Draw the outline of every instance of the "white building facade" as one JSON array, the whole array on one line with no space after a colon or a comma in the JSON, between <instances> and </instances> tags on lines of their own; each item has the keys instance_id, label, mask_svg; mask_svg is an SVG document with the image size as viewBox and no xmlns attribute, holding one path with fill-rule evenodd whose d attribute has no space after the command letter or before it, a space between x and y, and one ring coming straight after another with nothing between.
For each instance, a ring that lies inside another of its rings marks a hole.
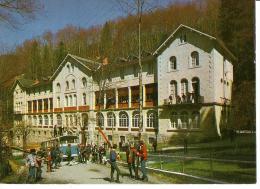
<instances>
[{"instance_id":1,"label":"white building facade","mask_svg":"<svg viewBox=\"0 0 260 189\"><path fill-rule=\"evenodd\" d=\"M199 132L205 125L215 128L216 132L221 136L220 126L224 119L223 110L231 103L233 76L233 69L232 62L236 58L217 39L187 26L180 25L158 49L152 54L144 53L142 62L143 66L142 78L143 82L143 97L139 99L139 71L138 62L134 56L116 63L103 64L68 54L49 81L39 83L19 78L13 86L15 125L22 121L31 125L35 129L30 136L30 140L40 142L53 136L53 126L62 127L69 133L79 135L84 131L87 143L104 141L98 131L99 126L112 142L116 143L120 141L123 143L137 140L139 130L138 126L139 120L139 100L143 100L143 123L142 138L150 144L155 140L159 142L165 142L179 132L186 130ZM100 82L101 74L104 79ZM102 88L99 83L103 83Z\"/></svg>"}]
</instances>

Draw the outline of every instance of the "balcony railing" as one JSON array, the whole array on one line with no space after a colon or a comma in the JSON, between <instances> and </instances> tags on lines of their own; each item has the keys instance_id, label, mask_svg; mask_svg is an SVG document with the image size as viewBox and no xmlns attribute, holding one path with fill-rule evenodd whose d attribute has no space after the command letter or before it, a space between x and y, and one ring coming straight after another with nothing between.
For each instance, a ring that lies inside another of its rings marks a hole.
<instances>
[{"instance_id":1,"label":"balcony railing","mask_svg":"<svg viewBox=\"0 0 260 189\"><path fill-rule=\"evenodd\" d=\"M128 103L119 103L118 106L118 108L128 108Z\"/></svg>"},{"instance_id":2,"label":"balcony railing","mask_svg":"<svg viewBox=\"0 0 260 189\"><path fill-rule=\"evenodd\" d=\"M138 108L139 106L139 102L132 102L131 105L132 108Z\"/></svg>"},{"instance_id":3,"label":"balcony railing","mask_svg":"<svg viewBox=\"0 0 260 189\"><path fill-rule=\"evenodd\" d=\"M165 99L164 100L164 105L168 105L185 104L195 104L204 103L204 96L191 96L193 95L187 96L189 95L185 96L185 95L182 97L178 96L174 97L170 96L169 98Z\"/></svg>"},{"instance_id":4,"label":"balcony railing","mask_svg":"<svg viewBox=\"0 0 260 189\"><path fill-rule=\"evenodd\" d=\"M146 101L145 103L145 107L154 107L155 105L155 101Z\"/></svg>"},{"instance_id":5,"label":"balcony railing","mask_svg":"<svg viewBox=\"0 0 260 189\"><path fill-rule=\"evenodd\" d=\"M75 106L73 107L64 107L64 111L77 111L77 107Z\"/></svg>"},{"instance_id":6,"label":"balcony railing","mask_svg":"<svg viewBox=\"0 0 260 189\"><path fill-rule=\"evenodd\" d=\"M78 107L79 111L88 111L89 110L89 106L80 106Z\"/></svg>"}]
</instances>

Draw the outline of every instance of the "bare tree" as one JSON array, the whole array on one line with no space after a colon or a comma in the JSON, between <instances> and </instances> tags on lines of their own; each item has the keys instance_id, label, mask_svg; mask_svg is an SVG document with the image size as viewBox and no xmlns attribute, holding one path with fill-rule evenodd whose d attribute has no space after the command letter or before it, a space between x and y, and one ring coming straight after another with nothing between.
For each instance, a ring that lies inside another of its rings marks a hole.
<instances>
[{"instance_id":1,"label":"bare tree","mask_svg":"<svg viewBox=\"0 0 260 189\"><path fill-rule=\"evenodd\" d=\"M15 28L19 25L20 21L19 19L33 19L35 16L35 12L41 9L42 7L38 1L32 0L0 0L0 22L3 22L8 24Z\"/></svg>"},{"instance_id":2,"label":"bare tree","mask_svg":"<svg viewBox=\"0 0 260 189\"><path fill-rule=\"evenodd\" d=\"M26 124L25 122L22 122L14 126L12 130L13 130L14 137L15 136L17 136L22 138L22 145L24 150L26 150L27 146L27 143L28 137L30 134L33 128L32 127L30 124Z\"/></svg>"}]
</instances>

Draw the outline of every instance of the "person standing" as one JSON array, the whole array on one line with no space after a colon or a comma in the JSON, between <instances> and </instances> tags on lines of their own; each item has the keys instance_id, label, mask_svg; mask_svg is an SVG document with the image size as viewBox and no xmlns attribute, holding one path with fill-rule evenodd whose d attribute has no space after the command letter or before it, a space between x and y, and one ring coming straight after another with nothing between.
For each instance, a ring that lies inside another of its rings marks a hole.
<instances>
[{"instance_id":1,"label":"person standing","mask_svg":"<svg viewBox=\"0 0 260 189\"><path fill-rule=\"evenodd\" d=\"M62 126L59 126L58 128L59 136L62 136Z\"/></svg>"},{"instance_id":2,"label":"person standing","mask_svg":"<svg viewBox=\"0 0 260 189\"><path fill-rule=\"evenodd\" d=\"M57 137L57 126L55 124L54 129L54 137Z\"/></svg>"},{"instance_id":3,"label":"person standing","mask_svg":"<svg viewBox=\"0 0 260 189\"><path fill-rule=\"evenodd\" d=\"M51 166L52 162L51 155L51 150L52 149L48 148L47 155L47 172L52 172L52 167Z\"/></svg>"},{"instance_id":4,"label":"person standing","mask_svg":"<svg viewBox=\"0 0 260 189\"><path fill-rule=\"evenodd\" d=\"M154 140L152 145L154 150L155 153L157 150L157 144L156 140Z\"/></svg>"},{"instance_id":5,"label":"person standing","mask_svg":"<svg viewBox=\"0 0 260 189\"><path fill-rule=\"evenodd\" d=\"M126 145L126 157L128 165L129 173L130 173L130 177L133 178L133 176L134 178L133 173L135 173L135 149L132 143L129 147L129 145Z\"/></svg>"},{"instance_id":6,"label":"person standing","mask_svg":"<svg viewBox=\"0 0 260 189\"><path fill-rule=\"evenodd\" d=\"M117 165L117 162L116 162L119 157L116 151L117 146L118 145L114 144L110 151L110 157L109 161L110 159L111 169L111 182L115 181L114 180L114 172L116 169L117 175L117 177L116 182L119 183L120 183L119 179L120 171Z\"/></svg>"},{"instance_id":7,"label":"person standing","mask_svg":"<svg viewBox=\"0 0 260 189\"><path fill-rule=\"evenodd\" d=\"M29 154L26 159L26 164L29 168L29 172L28 179L29 182L36 182L37 161L36 158L36 151L35 149L31 149Z\"/></svg>"},{"instance_id":8,"label":"person standing","mask_svg":"<svg viewBox=\"0 0 260 189\"><path fill-rule=\"evenodd\" d=\"M70 167L71 163L70 165L71 157L71 153L72 155L71 150L71 144L68 144L67 148L66 149L67 161L69 162L65 165L69 165Z\"/></svg>"},{"instance_id":9,"label":"person standing","mask_svg":"<svg viewBox=\"0 0 260 189\"><path fill-rule=\"evenodd\" d=\"M142 178L143 179L141 180L148 181L148 179L146 169L147 153L147 149L146 145L145 145L143 140L140 140L140 149L138 153L137 151L137 157L138 155L141 159L141 163L140 161L141 166Z\"/></svg>"}]
</instances>

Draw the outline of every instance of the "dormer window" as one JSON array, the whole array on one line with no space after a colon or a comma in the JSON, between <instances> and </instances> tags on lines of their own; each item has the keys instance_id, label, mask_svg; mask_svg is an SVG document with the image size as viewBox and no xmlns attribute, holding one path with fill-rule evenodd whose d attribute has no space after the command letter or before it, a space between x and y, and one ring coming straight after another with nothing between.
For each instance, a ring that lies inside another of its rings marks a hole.
<instances>
[{"instance_id":1,"label":"dormer window","mask_svg":"<svg viewBox=\"0 0 260 189\"><path fill-rule=\"evenodd\" d=\"M69 64L67 64L67 70L69 74L71 72L71 68Z\"/></svg>"},{"instance_id":2,"label":"dormer window","mask_svg":"<svg viewBox=\"0 0 260 189\"><path fill-rule=\"evenodd\" d=\"M170 57L170 64L169 62L170 66L169 64L170 71L177 70L177 60L175 56L171 56L173 57Z\"/></svg>"},{"instance_id":3,"label":"dormer window","mask_svg":"<svg viewBox=\"0 0 260 189\"><path fill-rule=\"evenodd\" d=\"M191 54L191 67L194 67L199 66L199 53L197 51L193 51Z\"/></svg>"},{"instance_id":4,"label":"dormer window","mask_svg":"<svg viewBox=\"0 0 260 189\"><path fill-rule=\"evenodd\" d=\"M180 41L181 43L185 43L186 41L186 34L185 33L181 33L180 37Z\"/></svg>"}]
</instances>

